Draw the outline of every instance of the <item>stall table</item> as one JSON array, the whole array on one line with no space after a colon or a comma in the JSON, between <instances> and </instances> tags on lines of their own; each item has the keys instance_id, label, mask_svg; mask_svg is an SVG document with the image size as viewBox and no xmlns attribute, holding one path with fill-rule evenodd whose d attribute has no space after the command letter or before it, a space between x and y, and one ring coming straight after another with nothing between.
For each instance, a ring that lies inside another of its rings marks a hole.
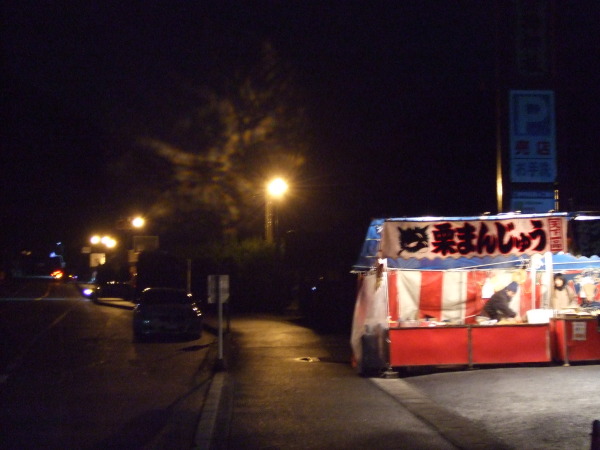
<instances>
[{"instance_id":1,"label":"stall table","mask_svg":"<svg viewBox=\"0 0 600 450\"><path fill-rule=\"evenodd\" d=\"M471 364L477 364L530 363L551 362L550 332L548 324L511 324L507 325L487 326L471 326Z\"/></svg>"},{"instance_id":2,"label":"stall table","mask_svg":"<svg viewBox=\"0 0 600 450\"><path fill-rule=\"evenodd\" d=\"M569 365L571 361L591 361L600 360L600 327L598 319L594 317L561 316L550 319L550 323L552 331L553 339L552 343L555 359L564 363L564 365Z\"/></svg>"},{"instance_id":3,"label":"stall table","mask_svg":"<svg viewBox=\"0 0 600 450\"><path fill-rule=\"evenodd\" d=\"M508 325L482 325L394 327L389 330L390 365L394 367L405 366L444 365L504 364L513 363L551 362L552 358L550 348L550 332L548 324L512 324Z\"/></svg>"},{"instance_id":4,"label":"stall table","mask_svg":"<svg viewBox=\"0 0 600 450\"><path fill-rule=\"evenodd\" d=\"M436 327L411 327L393 328L389 329L390 339L390 366L444 365L469 364L469 328L465 326L438 326Z\"/></svg>"}]
</instances>

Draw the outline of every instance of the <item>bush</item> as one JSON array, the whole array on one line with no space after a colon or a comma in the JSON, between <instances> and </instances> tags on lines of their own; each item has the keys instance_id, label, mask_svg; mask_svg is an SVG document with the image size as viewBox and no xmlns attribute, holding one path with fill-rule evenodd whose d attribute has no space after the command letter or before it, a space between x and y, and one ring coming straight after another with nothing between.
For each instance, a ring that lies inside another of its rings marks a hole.
<instances>
[{"instance_id":1,"label":"bush","mask_svg":"<svg viewBox=\"0 0 600 450\"><path fill-rule=\"evenodd\" d=\"M288 276L282 254L276 246L259 239L250 239L242 241L228 241L219 245L214 245L204 251L202 257L194 259L193 266L195 281L194 289L206 293L207 289L206 281L209 274L230 274L230 305L233 310L239 312L281 312L290 302Z\"/></svg>"}]
</instances>

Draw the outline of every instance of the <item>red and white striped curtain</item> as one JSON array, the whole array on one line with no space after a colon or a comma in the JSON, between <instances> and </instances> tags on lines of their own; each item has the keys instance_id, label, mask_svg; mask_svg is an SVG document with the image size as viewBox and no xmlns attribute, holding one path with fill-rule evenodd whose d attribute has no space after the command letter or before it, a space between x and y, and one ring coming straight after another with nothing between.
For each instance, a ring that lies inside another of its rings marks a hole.
<instances>
[{"instance_id":1,"label":"red and white striped curtain","mask_svg":"<svg viewBox=\"0 0 600 450\"><path fill-rule=\"evenodd\" d=\"M483 288L487 280L492 280L497 290L509 284L514 278L511 271L414 271L392 270L388 272L388 294L389 316L392 321L422 319L429 318L436 321L449 321L453 323L475 323L475 317L481 313L486 300ZM536 295L533 295L531 278L526 278L519 286L519 290L509 305L515 312L524 317L527 310L539 308L540 298L539 288Z\"/></svg>"}]
</instances>

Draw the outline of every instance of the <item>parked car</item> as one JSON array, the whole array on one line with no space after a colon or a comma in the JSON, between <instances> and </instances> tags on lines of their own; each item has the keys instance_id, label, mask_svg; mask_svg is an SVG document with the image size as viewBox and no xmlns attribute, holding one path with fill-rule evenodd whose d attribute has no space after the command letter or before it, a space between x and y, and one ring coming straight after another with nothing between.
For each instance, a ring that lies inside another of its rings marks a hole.
<instances>
[{"instance_id":1,"label":"parked car","mask_svg":"<svg viewBox=\"0 0 600 450\"><path fill-rule=\"evenodd\" d=\"M137 341L141 341L151 336L158 336L173 335L199 339L202 333L203 319L202 313L193 296L182 289L157 287L144 289L137 300L133 313L133 329L134 337Z\"/></svg>"},{"instance_id":2,"label":"parked car","mask_svg":"<svg viewBox=\"0 0 600 450\"><path fill-rule=\"evenodd\" d=\"M105 281L96 285L96 288L93 293L94 299L111 298L120 298L126 300L133 301L135 296L135 287L130 281Z\"/></svg>"}]
</instances>

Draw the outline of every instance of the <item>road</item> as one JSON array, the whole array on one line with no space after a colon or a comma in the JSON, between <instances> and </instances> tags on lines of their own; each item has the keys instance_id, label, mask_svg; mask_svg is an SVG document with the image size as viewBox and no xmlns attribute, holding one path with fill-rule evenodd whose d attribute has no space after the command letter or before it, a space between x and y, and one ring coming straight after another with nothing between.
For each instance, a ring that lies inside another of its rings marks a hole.
<instances>
[{"instance_id":1,"label":"road","mask_svg":"<svg viewBox=\"0 0 600 450\"><path fill-rule=\"evenodd\" d=\"M131 310L99 305L82 298L76 285L45 280L28 280L19 282L4 283L0 288L0 408L0 447L12 449L43 448L77 448L81 449L110 448L190 448L211 371L206 362L215 347L215 337L206 331L200 340L133 343L131 327Z\"/></svg>"},{"instance_id":2,"label":"road","mask_svg":"<svg viewBox=\"0 0 600 450\"><path fill-rule=\"evenodd\" d=\"M351 367L347 333L317 333L300 320L282 317L234 317L232 321L231 351L214 438L215 448L440 448L589 449L592 420L600 419L600 399L597 393L598 365L510 367L424 372L397 379L360 378ZM209 385L211 352L214 358L215 337L207 332L198 341L133 343L130 310L96 304L82 298L74 285L39 280L0 288L0 449L56 448L101 449L110 448L189 449ZM484 439L501 443L503 447L470 445Z\"/></svg>"}]
</instances>

